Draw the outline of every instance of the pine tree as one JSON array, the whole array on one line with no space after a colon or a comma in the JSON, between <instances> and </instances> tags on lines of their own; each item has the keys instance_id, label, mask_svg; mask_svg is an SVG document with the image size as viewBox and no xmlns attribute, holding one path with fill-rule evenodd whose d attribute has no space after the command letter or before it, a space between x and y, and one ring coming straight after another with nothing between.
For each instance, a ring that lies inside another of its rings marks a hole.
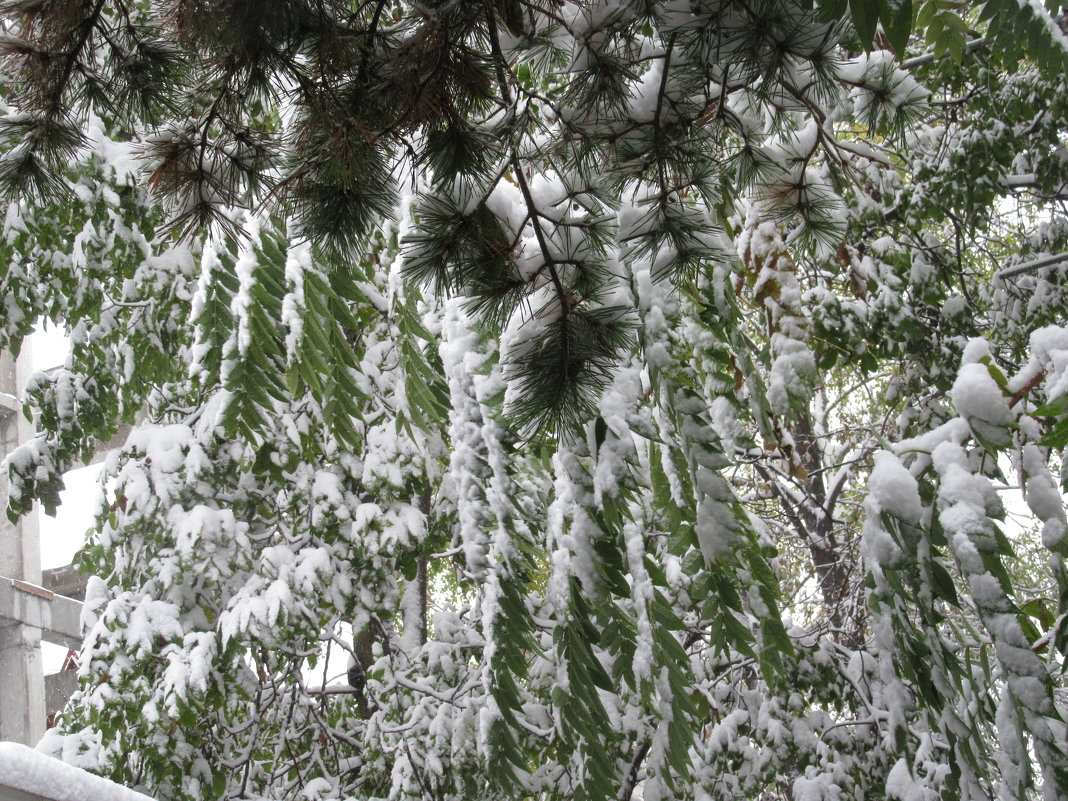
<instances>
[{"instance_id":1,"label":"pine tree","mask_svg":"<svg viewBox=\"0 0 1068 801\"><path fill-rule=\"evenodd\" d=\"M1068 796L1065 663L1068 649L1064 450L1068 442L1065 251L1068 247L1064 6L1053 4L779 0L320 2L17 2L3 4L4 107L0 125L0 187L9 199L0 246L0 346L16 349L43 316L71 332L70 360L27 387L41 433L8 459L11 515L57 504L64 474L127 421L135 430L105 466L104 498L80 564L91 574L81 688L42 748L161 798L670 798L1054 799ZM1018 482L1030 514L1010 526L1001 496Z\"/></svg>"}]
</instances>

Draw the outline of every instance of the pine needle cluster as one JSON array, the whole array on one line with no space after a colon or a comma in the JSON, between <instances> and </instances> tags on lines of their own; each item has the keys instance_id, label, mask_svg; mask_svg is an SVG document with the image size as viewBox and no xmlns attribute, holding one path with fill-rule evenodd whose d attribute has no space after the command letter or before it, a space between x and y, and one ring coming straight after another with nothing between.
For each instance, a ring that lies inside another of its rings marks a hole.
<instances>
[{"instance_id":1,"label":"pine needle cluster","mask_svg":"<svg viewBox=\"0 0 1068 801\"><path fill-rule=\"evenodd\" d=\"M828 252L840 242L844 228L837 121L852 97L859 122L887 135L898 134L923 105L923 92L889 59L871 59L866 69L844 68L849 53L870 45L878 22L899 47L909 33L893 3L864 11L841 2L801 3L793 0L579 3L511 0L347 3L330 0L132 2L128 0L58 3L20 0L2 5L11 30L0 40L13 114L1 122L0 188L6 195L47 196L63 190L62 167L84 143L83 120L97 114L115 131L141 142L147 183L167 209L167 224L180 237L215 228L237 237L239 210L269 207L336 264L354 260L415 189L414 226L405 244L408 277L468 297L491 331L528 324L540 333L509 356L525 394L514 410L519 424L538 428L588 416L620 347L627 346L625 314L604 299L619 296L629 264L651 258L653 279L685 284L728 259L723 225L743 197L755 199L765 217L782 225L792 246ZM540 327L547 313L559 323Z\"/></svg>"}]
</instances>

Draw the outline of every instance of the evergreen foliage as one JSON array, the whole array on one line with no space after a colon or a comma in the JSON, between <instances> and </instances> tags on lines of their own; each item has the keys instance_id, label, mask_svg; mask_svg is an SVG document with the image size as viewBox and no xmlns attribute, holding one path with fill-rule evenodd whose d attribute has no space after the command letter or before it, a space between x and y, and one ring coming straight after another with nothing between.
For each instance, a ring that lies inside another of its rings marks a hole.
<instances>
[{"instance_id":1,"label":"evergreen foliage","mask_svg":"<svg viewBox=\"0 0 1068 801\"><path fill-rule=\"evenodd\" d=\"M7 459L10 515L57 505L63 477L128 422L133 431L105 463L101 505L79 564L91 573L80 689L41 748L162 799L620 799L1058 799L1068 797L1068 584L1064 457L1068 441L1068 120L1066 8L1057 2L908 0L447 0L162 2L14 0L0 4L0 188L7 202L0 244L0 346L17 351L42 317L71 333L68 363L30 381L24 401L40 432Z\"/></svg>"}]
</instances>

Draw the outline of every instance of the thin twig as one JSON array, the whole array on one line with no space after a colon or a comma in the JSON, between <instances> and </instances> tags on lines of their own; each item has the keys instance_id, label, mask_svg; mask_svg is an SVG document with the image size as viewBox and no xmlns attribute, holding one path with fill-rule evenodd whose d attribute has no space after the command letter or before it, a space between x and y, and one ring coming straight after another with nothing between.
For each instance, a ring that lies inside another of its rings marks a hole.
<instances>
[{"instance_id":1,"label":"thin twig","mask_svg":"<svg viewBox=\"0 0 1068 801\"><path fill-rule=\"evenodd\" d=\"M1020 274L1039 270L1044 267L1068 261L1068 253L1062 253L1048 256L1047 256L1000 270L995 274L995 278L1003 280Z\"/></svg>"},{"instance_id":2,"label":"thin twig","mask_svg":"<svg viewBox=\"0 0 1068 801\"><path fill-rule=\"evenodd\" d=\"M638 781L640 767L650 749L650 742L645 742L639 748L632 763L626 779L620 791L619 801L630 801Z\"/></svg>"},{"instance_id":3,"label":"thin twig","mask_svg":"<svg viewBox=\"0 0 1068 801\"><path fill-rule=\"evenodd\" d=\"M913 69L930 63L941 57L948 55L948 51L939 55L932 51L906 60L900 64L905 69ZM966 43L965 48L970 52L984 47L989 44L989 40L982 38L977 38Z\"/></svg>"}]
</instances>

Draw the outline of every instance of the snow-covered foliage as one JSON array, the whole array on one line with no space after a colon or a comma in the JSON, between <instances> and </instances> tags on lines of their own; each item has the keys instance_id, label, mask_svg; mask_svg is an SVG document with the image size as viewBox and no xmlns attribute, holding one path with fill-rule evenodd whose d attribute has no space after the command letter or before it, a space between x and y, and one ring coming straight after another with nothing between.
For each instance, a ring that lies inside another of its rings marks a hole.
<instances>
[{"instance_id":1,"label":"snow-covered foliage","mask_svg":"<svg viewBox=\"0 0 1068 801\"><path fill-rule=\"evenodd\" d=\"M8 457L11 514L57 503L63 475L129 423L131 430L105 462L97 520L79 562L90 574L80 689L41 749L166 801L173 799L793 799L797 801L1067 798L1068 527L1064 499L1068 414L1068 173L1063 8L999 0L976 6L940 2L623 2L133 3L12 4L0 47L9 60L0 187L14 190L0 234L0 346L17 349L42 316L70 331L71 358L25 388L40 434Z\"/></svg>"}]
</instances>

